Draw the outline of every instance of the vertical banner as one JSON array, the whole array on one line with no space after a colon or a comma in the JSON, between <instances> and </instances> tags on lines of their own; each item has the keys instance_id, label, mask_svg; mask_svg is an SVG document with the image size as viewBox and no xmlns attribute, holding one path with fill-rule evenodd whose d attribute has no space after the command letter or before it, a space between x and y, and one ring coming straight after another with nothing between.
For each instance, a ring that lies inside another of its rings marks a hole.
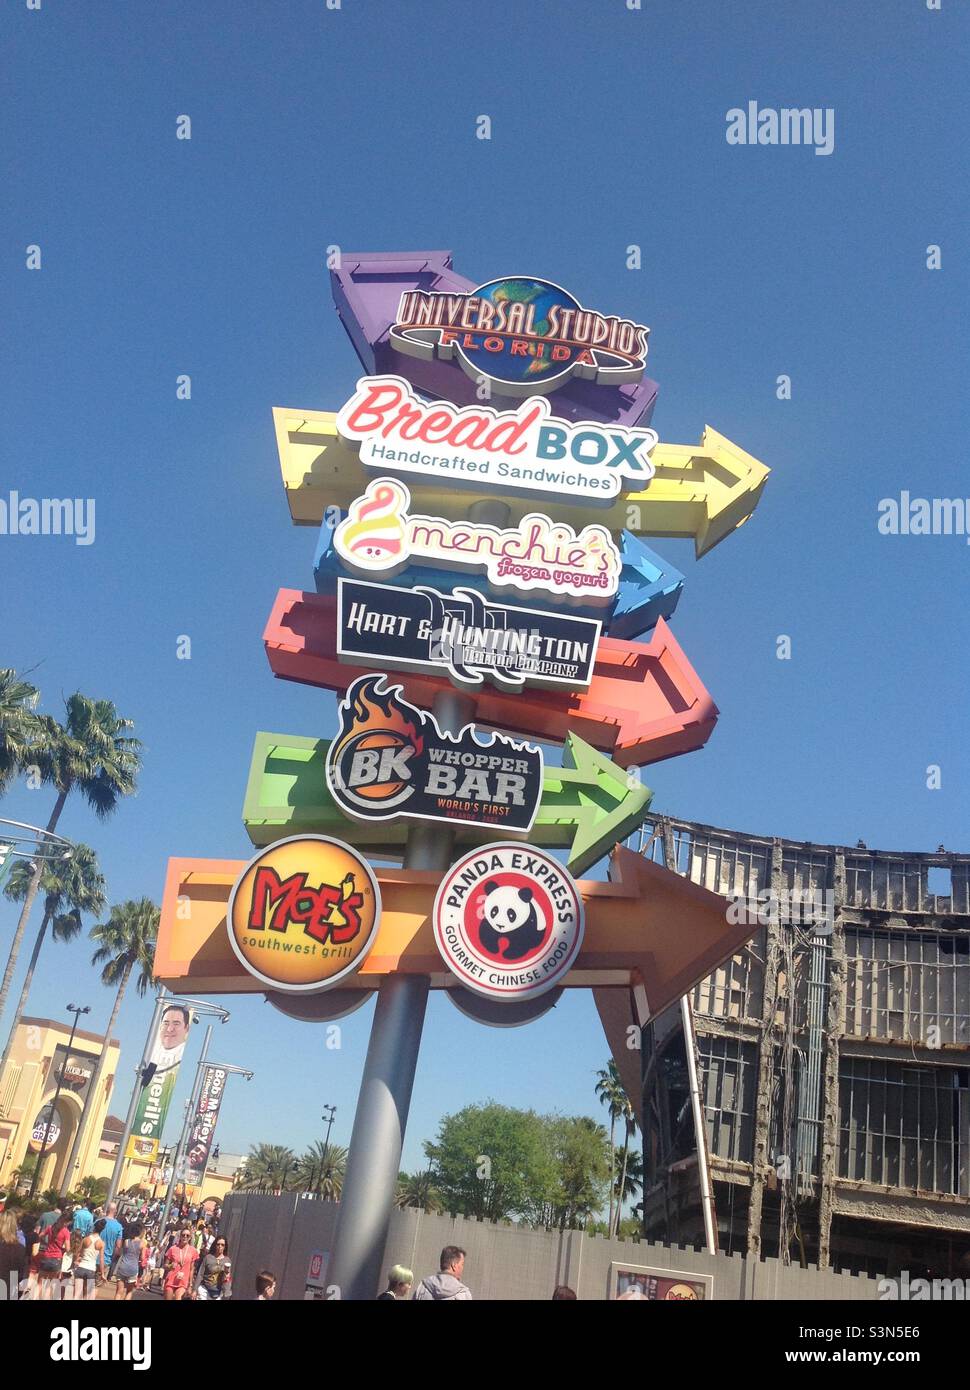
<instances>
[{"instance_id":1,"label":"vertical banner","mask_svg":"<svg viewBox=\"0 0 970 1390\"><path fill-rule=\"evenodd\" d=\"M198 1187L201 1183L205 1173L219 1112L227 1074L223 1068L208 1064L204 1069L197 1108L190 1133L184 1171L184 1180L187 1187Z\"/></svg>"},{"instance_id":2,"label":"vertical banner","mask_svg":"<svg viewBox=\"0 0 970 1390\"><path fill-rule=\"evenodd\" d=\"M173 1002L163 1010L151 1048L148 1062L142 1074L142 1087L125 1156L153 1163L157 1161L161 1135L173 1093L192 1018L189 1007Z\"/></svg>"},{"instance_id":3,"label":"vertical banner","mask_svg":"<svg viewBox=\"0 0 970 1390\"><path fill-rule=\"evenodd\" d=\"M11 845L6 842L0 841L0 887L2 887L3 883L13 864L14 858Z\"/></svg>"}]
</instances>

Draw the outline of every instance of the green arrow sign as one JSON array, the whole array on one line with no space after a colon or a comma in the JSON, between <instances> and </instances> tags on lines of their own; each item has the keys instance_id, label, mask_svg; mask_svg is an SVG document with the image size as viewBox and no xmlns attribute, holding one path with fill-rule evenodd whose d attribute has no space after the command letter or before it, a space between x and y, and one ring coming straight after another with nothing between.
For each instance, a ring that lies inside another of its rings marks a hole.
<instances>
[{"instance_id":1,"label":"green arrow sign","mask_svg":"<svg viewBox=\"0 0 970 1390\"><path fill-rule=\"evenodd\" d=\"M348 820L330 797L324 770L329 740L261 733L256 735L243 812L243 821L252 842L258 847L295 834L329 834L365 848L378 857L399 858L408 835L408 822L364 823ZM623 769L575 735L569 734L563 748L563 767L545 766L542 801L528 840L539 847L570 847L567 865L571 872L580 875L643 822L653 794L633 773ZM456 825L456 840L462 848L495 839L495 830Z\"/></svg>"}]
</instances>

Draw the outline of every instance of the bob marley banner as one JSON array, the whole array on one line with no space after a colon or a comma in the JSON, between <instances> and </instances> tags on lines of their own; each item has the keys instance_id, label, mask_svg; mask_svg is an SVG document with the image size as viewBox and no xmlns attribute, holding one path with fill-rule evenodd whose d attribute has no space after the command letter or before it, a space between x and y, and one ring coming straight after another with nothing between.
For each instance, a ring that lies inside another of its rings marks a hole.
<instances>
[{"instance_id":1,"label":"bob marley banner","mask_svg":"<svg viewBox=\"0 0 970 1390\"><path fill-rule=\"evenodd\" d=\"M198 1104L189 1138L183 1178L187 1187L198 1187L204 1178L223 1094L227 1073L222 1067L209 1065L204 1068Z\"/></svg>"},{"instance_id":2,"label":"bob marley banner","mask_svg":"<svg viewBox=\"0 0 970 1390\"><path fill-rule=\"evenodd\" d=\"M150 1052L148 1062L142 1073L142 1087L125 1156L154 1163L158 1156L161 1135L173 1093L192 1018L189 1007L173 1001L162 1012Z\"/></svg>"}]
</instances>

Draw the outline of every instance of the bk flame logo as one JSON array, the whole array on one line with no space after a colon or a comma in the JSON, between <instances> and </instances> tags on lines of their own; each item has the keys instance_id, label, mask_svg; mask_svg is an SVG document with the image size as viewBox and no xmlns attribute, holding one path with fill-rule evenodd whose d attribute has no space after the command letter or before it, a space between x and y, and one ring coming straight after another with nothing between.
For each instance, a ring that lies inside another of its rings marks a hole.
<instances>
[{"instance_id":1,"label":"bk flame logo","mask_svg":"<svg viewBox=\"0 0 970 1390\"><path fill-rule=\"evenodd\" d=\"M352 683L340 708L340 732L328 752L327 769L333 791L361 809L398 806L408 799L414 789L411 764L423 753L425 746L420 713L396 697L401 687L386 687L384 676L365 676Z\"/></svg>"}]
</instances>

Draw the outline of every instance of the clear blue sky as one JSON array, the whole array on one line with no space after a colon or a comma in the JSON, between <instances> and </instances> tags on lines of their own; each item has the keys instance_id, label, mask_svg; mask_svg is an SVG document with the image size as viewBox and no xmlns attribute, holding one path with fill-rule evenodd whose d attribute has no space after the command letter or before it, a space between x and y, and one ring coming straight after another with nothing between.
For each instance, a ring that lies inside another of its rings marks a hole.
<instances>
[{"instance_id":1,"label":"clear blue sky","mask_svg":"<svg viewBox=\"0 0 970 1390\"><path fill-rule=\"evenodd\" d=\"M812 5L646 0L639 14L619 0L494 0L489 6L349 0L335 13L320 0L121 3L7 3L0 22L8 81L0 101L6 193L1 254L6 325L0 494L96 498L97 542L0 537L1 665L33 669L49 712L73 689L114 700L146 743L141 791L102 827L81 804L70 804L61 828L98 848L113 899L160 894L168 855L248 856L240 809L255 731L327 735L334 727L333 697L271 678L260 635L278 586L312 587L313 529L291 527L279 479L271 407L339 408L359 370L330 302L324 251L452 247L457 269L474 280L528 271L566 285L586 304L648 323L660 438L692 443L708 422L773 468L755 520L696 565L686 543L656 543L688 576L674 630L722 710L708 749L649 770L659 809L743 830L899 849L967 848L966 621L970 557L964 537L880 537L875 526L880 497L965 495L967 186L963 159L969 18L956 0L934 13L919 0L816 0ZM413 1167L442 1114L491 1095L512 1104L594 1114L593 1077L608 1055L590 998L579 994L527 1030L484 1030L435 997L429 1011L404 1160ZM334 1141L347 1143L372 1008L344 1022L342 1051L325 1051L322 1029L288 1020L260 1001L231 1001L233 1020L218 1032L215 1058L254 1068L255 1081L231 1083L218 1138L227 1152L261 1140L300 1146L319 1135L321 1103L338 1104ZM836 151L727 145L724 113L747 104L835 108ZM70 998L90 1003L102 1027L111 1003L81 945L48 948L31 1001L32 1012L61 1017ZM131 998L120 1020L124 1072L135 1065L150 1007ZM51 793L15 791L0 804L0 814L43 822ZM0 953L5 954L16 912L0 903ZM192 374L192 401L176 400L177 374ZM42 246L43 270L23 268L30 243ZM942 246L942 271L925 269L928 244ZM492 141L474 139L478 115L492 117ZM643 270L625 269L629 244L642 246ZM792 637L792 660L775 659L778 634ZM179 634L192 637L192 661L175 659ZM942 789L925 789L929 763L942 766ZM775 398L780 373L792 376L792 401ZM192 141L175 139L181 113L192 117Z\"/></svg>"}]
</instances>

